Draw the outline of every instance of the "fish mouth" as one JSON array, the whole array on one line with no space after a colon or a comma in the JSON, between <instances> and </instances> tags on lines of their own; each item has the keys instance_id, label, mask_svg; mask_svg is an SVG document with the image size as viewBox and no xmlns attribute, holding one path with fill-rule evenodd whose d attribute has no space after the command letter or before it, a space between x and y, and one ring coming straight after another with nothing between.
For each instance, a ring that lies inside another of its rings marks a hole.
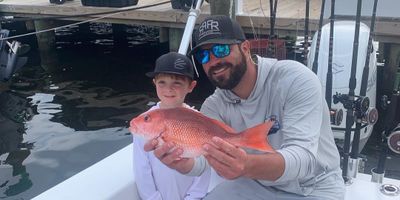
<instances>
[{"instance_id":1,"label":"fish mouth","mask_svg":"<svg viewBox=\"0 0 400 200\"><path fill-rule=\"evenodd\" d=\"M129 127L129 131L133 134L138 134L142 132L143 131L139 128L140 127L135 124L137 123L131 123Z\"/></svg>"},{"instance_id":2,"label":"fish mouth","mask_svg":"<svg viewBox=\"0 0 400 200\"><path fill-rule=\"evenodd\" d=\"M130 132L133 133L138 133L138 127L134 124L136 123L131 123L129 129Z\"/></svg>"},{"instance_id":3,"label":"fish mouth","mask_svg":"<svg viewBox=\"0 0 400 200\"><path fill-rule=\"evenodd\" d=\"M162 139L163 139L163 134L165 131L164 130L158 134L154 139L158 140L159 138Z\"/></svg>"}]
</instances>

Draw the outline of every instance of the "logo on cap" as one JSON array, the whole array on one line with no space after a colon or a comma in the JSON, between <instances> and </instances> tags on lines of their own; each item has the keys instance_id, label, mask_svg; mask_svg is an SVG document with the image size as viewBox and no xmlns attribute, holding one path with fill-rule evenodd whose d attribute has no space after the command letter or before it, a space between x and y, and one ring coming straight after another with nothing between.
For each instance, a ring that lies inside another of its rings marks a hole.
<instances>
[{"instance_id":1,"label":"logo on cap","mask_svg":"<svg viewBox=\"0 0 400 200\"><path fill-rule=\"evenodd\" d=\"M180 70L184 69L185 68L185 64L186 64L184 60L180 58L178 58L174 63L174 68Z\"/></svg>"},{"instance_id":2,"label":"logo on cap","mask_svg":"<svg viewBox=\"0 0 400 200\"><path fill-rule=\"evenodd\" d=\"M219 26L219 22L214 20L206 20L208 21L204 21L199 28L199 40L202 39L202 38L210 35L221 34Z\"/></svg>"}]
</instances>

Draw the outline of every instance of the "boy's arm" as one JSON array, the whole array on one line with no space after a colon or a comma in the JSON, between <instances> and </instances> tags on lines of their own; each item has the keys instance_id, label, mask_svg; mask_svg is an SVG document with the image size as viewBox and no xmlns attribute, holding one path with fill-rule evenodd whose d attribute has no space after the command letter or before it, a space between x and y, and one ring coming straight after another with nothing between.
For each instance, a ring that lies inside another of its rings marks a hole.
<instances>
[{"instance_id":1,"label":"boy's arm","mask_svg":"<svg viewBox=\"0 0 400 200\"><path fill-rule=\"evenodd\" d=\"M157 189L156 185L155 185L151 167L147 153L143 149L144 142L141 138L134 136L134 171L137 189L138 189L139 195L143 200L162 200L161 195Z\"/></svg>"}]
</instances>

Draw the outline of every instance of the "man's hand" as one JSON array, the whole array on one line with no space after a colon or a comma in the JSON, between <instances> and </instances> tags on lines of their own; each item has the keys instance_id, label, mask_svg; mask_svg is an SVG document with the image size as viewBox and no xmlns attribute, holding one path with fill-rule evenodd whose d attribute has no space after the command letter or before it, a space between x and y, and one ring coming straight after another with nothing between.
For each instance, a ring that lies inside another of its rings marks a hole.
<instances>
[{"instance_id":1,"label":"man's hand","mask_svg":"<svg viewBox=\"0 0 400 200\"><path fill-rule=\"evenodd\" d=\"M242 149L235 146L215 136L210 143L204 145L203 147L206 153L205 157L214 170L221 176L225 178L230 180L238 178L246 173L246 165L248 157L247 153Z\"/></svg>"},{"instance_id":2,"label":"man's hand","mask_svg":"<svg viewBox=\"0 0 400 200\"><path fill-rule=\"evenodd\" d=\"M171 142L166 142L163 144L159 146L158 143L157 139L152 139L147 142L144 146L144 150L148 152L150 151L154 151L154 155L163 163L170 168L174 169L183 174L185 174L189 172L193 167L194 163L194 159L192 158L185 158L179 157L183 154L183 150L180 148L175 148L175 144Z\"/></svg>"}]
</instances>

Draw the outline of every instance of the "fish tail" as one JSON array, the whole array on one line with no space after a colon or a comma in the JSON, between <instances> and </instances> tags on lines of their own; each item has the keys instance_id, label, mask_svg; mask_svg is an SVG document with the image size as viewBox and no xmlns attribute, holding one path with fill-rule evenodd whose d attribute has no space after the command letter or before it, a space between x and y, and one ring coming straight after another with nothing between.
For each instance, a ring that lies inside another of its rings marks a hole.
<instances>
[{"instance_id":1,"label":"fish tail","mask_svg":"<svg viewBox=\"0 0 400 200\"><path fill-rule=\"evenodd\" d=\"M269 143L267 135L269 131L274 124L274 121L268 120L266 122L253 127L245 130L240 133L240 138L237 138L241 141L238 141L239 145L239 146L258 150L266 152L274 152L274 150Z\"/></svg>"}]
</instances>

